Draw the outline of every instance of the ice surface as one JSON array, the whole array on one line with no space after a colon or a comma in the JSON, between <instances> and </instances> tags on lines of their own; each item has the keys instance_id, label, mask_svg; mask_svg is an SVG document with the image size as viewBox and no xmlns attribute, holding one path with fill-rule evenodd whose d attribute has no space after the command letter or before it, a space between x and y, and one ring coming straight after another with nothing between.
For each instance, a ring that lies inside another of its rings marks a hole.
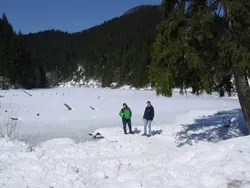
<instances>
[{"instance_id":1,"label":"ice surface","mask_svg":"<svg viewBox=\"0 0 250 188\"><path fill-rule=\"evenodd\" d=\"M44 89L27 91L33 95L31 97L20 90L10 90L8 91L0 90L0 95L5 97L0 98L0 122L4 122L9 121L10 117L14 117L18 118L19 131L22 136L31 135L29 140L35 143L49 139L65 137L73 139L77 141L85 141L89 138L88 134L99 128L108 127L117 127L121 128L121 120L118 114L124 102L128 104L133 113L132 122L133 126L143 126L142 117L146 103L149 99L155 108L155 117L153 125L164 126L174 123L178 124L179 117L193 112L197 115L197 110L204 116L203 110L214 110L214 112L224 109L232 109L239 108L239 104L237 100L218 98L206 95L198 97L190 95L180 96L178 92L174 92L173 98L157 97L154 91L122 90L91 88L57 88L55 89ZM64 105L66 103L74 110L68 111ZM190 114L185 121L190 117L193 119L192 114ZM93 111L91 107L95 108Z\"/></svg>"}]
</instances>

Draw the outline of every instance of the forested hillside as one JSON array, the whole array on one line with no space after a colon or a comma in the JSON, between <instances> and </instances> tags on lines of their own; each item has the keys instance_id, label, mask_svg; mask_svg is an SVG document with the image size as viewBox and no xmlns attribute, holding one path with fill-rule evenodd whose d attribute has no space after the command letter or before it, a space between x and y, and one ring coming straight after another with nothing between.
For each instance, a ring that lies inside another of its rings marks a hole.
<instances>
[{"instance_id":1,"label":"forested hillside","mask_svg":"<svg viewBox=\"0 0 250 188\"><path fill-rule=\"evenodd\" d=\"M27 49L32 52L35 62L44 66L48 78L50 82L55 84L63 81L72 79L73 74L80 65L84 68L84 77L87 79L93 78L101 81L104 87L108 86L113 82L117 82L120 84L131 84L137 87L143 86L149 83L147 73L147 67L151 61L151 51L152 45L155 39L156 31L156 26L161 22L161 15L158 6L142 6L136 11L113 19L95 27L79 32L70 34L60 31L50 30L21 36ZM82 80L83 76L78 76L77 79Z\"/></svg>"},{"instance_id":2,"label":"forested hillside","mask_svg":"<svg viewBox=\"0 0 250 188\"><path fill-rule=\"evenodd\" d=\"M35 61L34 57L32 52L27 50L23 44L22 38L22 34L16 34L14 31L5 14L4 13L0 19L0 88L8 89L11 85L17 87L21 86L25 88L33 88L46 87L47 83L44 70L43 68L43 64Z\"/></svg>"}]
</instances>

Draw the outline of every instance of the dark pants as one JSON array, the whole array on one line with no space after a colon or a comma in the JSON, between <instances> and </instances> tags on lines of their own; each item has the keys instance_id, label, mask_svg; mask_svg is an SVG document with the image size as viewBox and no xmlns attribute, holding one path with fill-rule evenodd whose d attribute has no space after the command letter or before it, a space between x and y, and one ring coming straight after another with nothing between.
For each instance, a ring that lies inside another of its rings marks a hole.
<instances>
[{"instance_id":1,"label":"dark pants","mask_svg":"<svg viewBox=\"0 0 250 188\"><path fill-rule=\"evenodd\" d=\"M128 124L130 134L132 131L131 119L127 119L123 118L122 119L123 126L124 132L125 135L127 133L126 124Z\"/></svg>"}]
</instances>

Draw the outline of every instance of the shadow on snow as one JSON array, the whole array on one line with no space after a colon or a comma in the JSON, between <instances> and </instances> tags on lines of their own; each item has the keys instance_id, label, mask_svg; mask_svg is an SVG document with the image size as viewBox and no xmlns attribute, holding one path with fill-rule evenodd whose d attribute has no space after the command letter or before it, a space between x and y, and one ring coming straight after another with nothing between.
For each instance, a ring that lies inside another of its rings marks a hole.
<instances>
[{"instance_id":1,"label":"shadow on snow","mask_svg":"<svg viewBox=\"0 0 250 188\"><path fill-rule=\"evenodd\" d=\"M178 147L180 147L187 144L191 145L200 141L217 142L228 139L243 136L249 135L241 109L233 109L235 110L225 111L221 111L215 114L210 116L206 116L195 120L195 123L187 125L182 125L183 128L184 129L177 133L176 137L178 145Z\"/></svg>"},{"instance_id":2,"label":"shadow on snow","mask_svg":"<svg viewBox=\"0 0 250 188\"><path fill-rule=\"evenodd\" d=\"M153 136L162 134L163 131L161 130L152 130L151 135ZM136 127L133 131L134 134L141 134L142 131L137 128Z\"/></svg>"}]
</instances>

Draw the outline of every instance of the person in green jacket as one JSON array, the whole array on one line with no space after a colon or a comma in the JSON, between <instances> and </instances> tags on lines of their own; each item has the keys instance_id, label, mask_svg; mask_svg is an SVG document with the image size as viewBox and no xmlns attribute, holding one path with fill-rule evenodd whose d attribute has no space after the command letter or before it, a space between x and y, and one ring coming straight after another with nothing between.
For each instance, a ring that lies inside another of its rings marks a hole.
<instances>
[{"instance_id":1,"label":"person in green jacket","mask_svg":"<svg viewBox=\"0 0 250 188\"><path fill-rule=\"evenodd\" d=\"M122 119L124 134L127 134L127 131L126 124L128 124L129 132L129 134L133 134L132 129L131 121L132 113L131 109L128 107L126 103L124 103L123 106L123 108L121 109L119 114Z\"/></svg>"}]
</instances>

